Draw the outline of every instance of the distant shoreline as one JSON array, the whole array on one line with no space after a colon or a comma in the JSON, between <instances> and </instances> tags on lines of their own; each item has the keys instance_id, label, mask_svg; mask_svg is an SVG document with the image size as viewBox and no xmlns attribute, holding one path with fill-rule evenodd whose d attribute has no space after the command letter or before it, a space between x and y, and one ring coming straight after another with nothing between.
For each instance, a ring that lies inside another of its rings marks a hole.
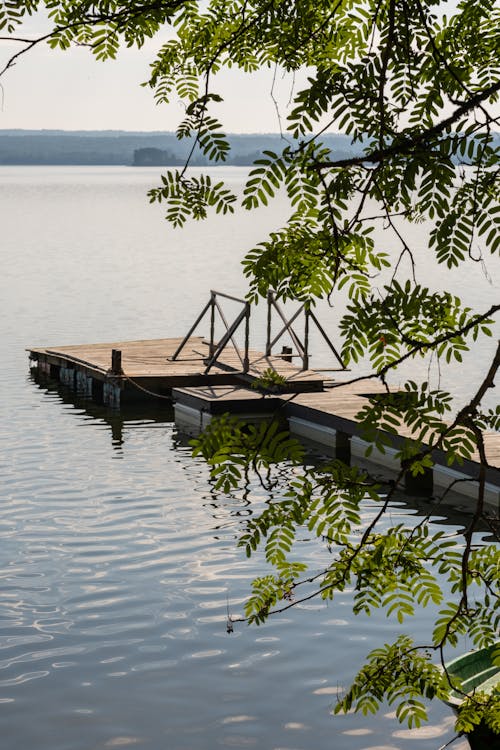
<instances>
[{"instance_id":1,"label":"distant shoreline","mask_svg":"<svg viewBox=\"0 0 500 750\"><path fill-rule=\"evenodd\" d=\"M137 166L172 167L184 164L193 142L189 139L179 141L174 132L95 131L21 130L0 130L0 165L7 166ZM200 151L196 151L191 162L192 166L249 166L266 151L280 152L286 142L280 134L226 134L232 150L225 162L215 162L207 159ZM360 154L361 147L351 148L349 136L334 134L326 134L322 138L323 143L339 158Z\"/></svg>"},{"instance_id":2,"label":"distant shoreline","mask_svg":"<svg viewBox=\"0 0 500 750\"><path fill-rule=\"evenodd\" d=\"M104 166L171 167L184 165L192 146L192 139L178 140L173 131L84 131L0 129L0 166ZM227 161L219 162L208 159L197 148L189 162L192 167L237 166L250 166L267 151L280 153L286 144L293 145L293 141L276 133L250 134L230 134L226 136L230 146ZM352 144L350 136L325 132L321 137L321 142L330 152L330 158L337 160L361 156L367 141ZM500 146L500 133L494 132L492 136L496 144ZM454 156L453 161L458 164L458 159Z\"/></svg>"}]
</instances>

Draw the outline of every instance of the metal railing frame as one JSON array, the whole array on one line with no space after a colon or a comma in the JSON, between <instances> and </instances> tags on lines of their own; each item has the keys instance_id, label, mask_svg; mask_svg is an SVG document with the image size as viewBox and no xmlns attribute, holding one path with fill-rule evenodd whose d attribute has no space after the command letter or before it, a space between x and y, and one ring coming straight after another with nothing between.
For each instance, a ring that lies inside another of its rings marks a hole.
<instances>
[{"instance_id":1,"label":"metal railing frame","mask_svg":"<svg viewBox=\"0 0 500 750\"><path fill-rule=\"evenodd\" d=\"M206 375L215 364L230 340L241 362L244 374L249 371L249 337L250 303L245 300L224 293L211 290L209 300L183 340L171 358L174 362L178 358L185 345L205 316L210 310L210 336L208 344L209 348L209 356L204 361L206 366L204 371ZM242 304L243 308L230 326L219 303L218 298L224 298ZM234 337L237 330L243 321L245 321L245 333L244 354L242 355ZM215 331L216 311L225 327L225 333L219 341L215 342Z\"/></svg>"},{"instance_id":2,"label":"metal railing frame","mask_svg":"<svg viewBox=\"0 0 500 750\"><path fill-rule=\"evenodd\" d=\"M210 298L171 358L172 361L176 361L190 338L205 316L210 310L210 331L208 344L209 352L208 357L204 359L206 375L215 364L230 341L242 365L244 374L249 371L249 351L250 317L251 307L248 301L224 293L210 290ZM312 321L334 355L342 370L347 369L339 353L312 310L306 303L302 304L288 320L277 300L275 290L269 290L267 294L267 332L265 357L272 357L272 349L285 333L289 334L297 350L299 356L302 361L302 370L309 370L309 344L310 322ZM243 308L230 325L219 302L219 298L223 298L242 304ZM275 309L283 323L283 328L271 339L272 313ZM244 320L245 327L245 341L243 356L234 337L236 332ZM216 313L224 325L225 332L219 341L215 342L215 333ZM293 325L302 313L304 314L304 335L302 340L297 333Z\"/></svg>"},{"instance_id":3,"label":"metal railing frame","mask_svg":"<svg viewBox=\"0 0 500 750\"><path fill-rule=\"evenodd\" d=\"M340 355L332 342L314 314L307 304L303 303L290 319L287 319L284 312L276 300L276 294L274 290L268 290L267 297L267 321L266 356L272 356L272 348L286 332L289 334L295 346L302 361L302 369L305 370L309 369L309 343L310 321L312 320L315 325L337 360L341 370L345 370L346 367ZM271 341L271 334L272 312L274 308L284 324L278 334ZM304 338L302 342L292 325L297 319L301 313L304 313Z\"/></svg>"}]
</instances>

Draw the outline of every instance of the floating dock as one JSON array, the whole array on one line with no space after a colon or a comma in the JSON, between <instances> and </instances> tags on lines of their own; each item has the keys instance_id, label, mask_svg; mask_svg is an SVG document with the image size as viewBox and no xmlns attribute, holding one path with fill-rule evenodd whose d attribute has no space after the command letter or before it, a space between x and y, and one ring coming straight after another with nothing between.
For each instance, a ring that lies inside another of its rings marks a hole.
<instances>
[{"instance_id":1,"label":"floating dock","mask_svg":"<svg viewBox=\"0 0 500 750\"><path fill-rule=\"evenodd\" d=\"M236 347L226 346L222 354L207 373L210 344L200 337L192 337L185 342L181 354L173 359L183 339L177 338L106 343L98 344L44 347L32 347L28 349L31 361L37 365L39 371L57 379L64 383L112 405L119 406L122 401L131 400L142 394L152 396L170 398L172 388L209 385L235 385L248 384L261 377L269 367L285 379L287 391L298 392L324 389L324 376L312 370L304 370L276 355L267 356L259 351L248 350L248 369L244 371Z\"/></svg>"},{"instance_id":2,"label":"floating dock","mask_svg":"<svg viewBox=\"0 0 500 750\"><path fill-rule=\"evenodd\" d=\"M322 450L347 462L364 460L369 443L364 440L356 416L369 401L370 396L385 394L385 390L378 380L355 382L337 382L319 392L262 395L242 386L209 386L173 389L175 420L180 429L195 436L208 425L212 418L226 412L233 413L250 422L273 416L283 420L292 434L316 445ZM446 453L441 450L433 450L434 467L416 479L406 474L406 490L411 494L424 495L441 494L453 483L453 493L464 498L475 498L477 493L477 479L479 471L479 458L477 454L457 468L448 466ZM489 465L486 471L485 504L490 512L498 515L500 508L500 433L486 433L484 437L486 453ZM401 467L397 453L405 438L411 438L411 431L404 426L397 435L391 435L391 445L383 453L373 448L368 463L384 468L396 476Z\"/></svg>"},{"instance_id":3,"label":"floating dock","mask_svg":"<svg viewBox=\"0 0 500 750\"><path fill-rule=\"evenodd\" d=\"M368 444L362 436L357 416L372 395L386 393L382 385L377 379L363 379L344 382L327 380L323 372L309 369L309 327L314 324L334 356L336 366L327 372L342 371L346 369L338 352L313 312L303 304L289 320L278 303L274 292L268 292L267 340L264 352L251 349L249 343L250 304L246 301L211 290L209 300L185 337L81 345L70 345L28 348L30 359L40 373L56 379L82 394L114 407L141 397L167 399L174 402L175 420L183 431L194 434L203 429L215 415L227 412L237 414L249 422L277 415L287 422L292 433L318 445L324 450L348 461L353 457L364 458ZM458 469L448 467L444 451L433 450L434 467L415 483L407 474L408 492L431 495L435 488L453 487L453 491L467 497L475 497L479 470L479 456L474 456ZM487 433L484 437L488 466L486 470L486 503L497 515L500 509L500 433ZM409 430L403 426L397 435L391 435L391 445L384 453L373 450L369 461L399 473L400 465L396 455L405 438L412 437ZM251 383L262 377L269 369L280 377L279 392L263 395L251 388ZM229 324L221 300L239 304L241 310ZM208 338L193 335L205 315L210 318ZM285 333L296 349L284 345L280 354L272 354L272 349ZM278 314L280 329L276 335L272 335L272 314ZM239 346L235 336L239 328L244 328L244 344ZM223 325L223 335L216 340L216 316ZM304 319L303 335L295 327L300 315Z\"/></svg>"}]
</instances>

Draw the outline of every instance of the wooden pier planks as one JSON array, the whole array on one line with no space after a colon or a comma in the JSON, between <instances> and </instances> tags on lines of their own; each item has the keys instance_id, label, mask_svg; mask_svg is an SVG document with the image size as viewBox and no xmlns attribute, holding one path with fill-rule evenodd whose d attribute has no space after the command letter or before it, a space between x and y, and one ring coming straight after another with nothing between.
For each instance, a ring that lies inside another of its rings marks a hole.
<instances>
[{"instance_id":1,"label":"wooden pier planks","mask_svg":"<svg viewBox=\"0 0 500 750\"><path fill-rule=\"evenodd\" d=\"M359 434L356 415L367 402L367 396L386 392L378 380L369 380L347 383L340 382L323 390L324 380L322 374L311 370L303 371L278 356L267 357L261 352L249 350L250 368L247 376L243 375L241 362L234 347L227 347L219 363L212 368L208 376L204 374L208 348L202 337L192 337L176 362L170 359L183 339L175 338L28 348L31 356L48 362L53 365L81 369L98 380L117 379L110 371L113 348L122 352L122 365L126 378L121 378L124 385L127 378L164 393L172 388L198 387L198 397L221 402L220 394L212 387L225 385L232 386L223 399L228 410L241 408L242 394L233 387L260 377L269 366L286 378L289 389L297 392L280 397L288 402L286 408L289 415L311 420L349 434ZM488 473L500 468L500 433L486 433L485 438L486 452L491 469ZM409 430L402 428L398 439L410 436ZM253 404L260 396L247 389ZM478 456L474 456L475 461L465 463L477 466Z\"/></svg>"},{"instance_id":2,"label":"wooden pier planks","mask_svg":"<svg viewBox=\"0 0 500 750\"><path fill-rule=\"evenodd\" d=\"M488 461L490 465L500 470L500 433L484 433L485 450Z\"/></svg>"},{"instance_id":3,"label":"wooden pier planks","mask_svg":"<svg viewBox=\"0 0 500 750\"><path fill-rule=\"evenodd\" d=\"M84 370L97 379L102 380L116 376L110 372L113 350L120 350L124 376L141 384L142 380L148 383L155 382L164 389L176 386L200 385L204 383L214 383L241 382L243 375L242 364L234 347L227 346L217 364L212 367L208 375L204 374L208 348L202 337L192 337L175 362L171 358L183 339L176 338L130 341L107 343L44 347L32 347L28 349L33 359L44 359L53 365L66 367L71 366ZM286 379L292 389L322 389L324 376L311 370L302 371L292 363L288 363L278 356L267 357L261 352L249 350L250 366L245 378L250 381L261 376L270 366Z\"/></svg>"},{"instance_id":4,"label":"wooden pier planks","mask_svg":"<svg viewBox=\"0 0 500 750\"><path fill-rule=\"evenodd\" d=\"M316 394L317 398L308 399L306 394L297 395L290 404L291 411L314 412L314 416L323 424L331 424L333 417L339 422L336 429L343 430L344 422L357 424L356 416L368 402L368 397L372 395L385 394L386 390L378 380L363 380L357 382L337 383L320 393Z\"/></svg>"},{"instance_id":5,"label":"wooden pier planks","mask_svg":"<svg viewBox=\"0 0 500 750\"><path fill-rule=\"evenodd\" d=\"M225 411L236 413L269 413L278 409L284 417L294 417L335 430L348 436L361 435L356 416L366 404L369 396L386 392L380 381L370 379L351 382L335 382L325 389L323 375L312 370L303 371L278 356L267 357L261 352L249 350L250 365L248 373L243 373L243 365L234 347L227 347L208 375L204 373L209 350L206 341L200 337L191 337L177 360L173 362L172 357L181 342L181 338L157 339L91 344L28 348L31 358L37 360L44 372L53 371L52 367L75 372L77 376L101 382L104 389L114 389L118 394L104 402L119 405L122 391L135 392L142 390L150 394L170 397L174 388L174 399L180 398L186 405L215 415ZM269 366L286 378L288 392L284 395L263 396L248 388L251 381L261 376ZM500 463L500 433L487 433L484 438L488 461L487 480L498 488ZM470 476L477 475L479 456L475 456L469 461L465 461L462 469ZM111 368L113 351L121 354L122 375L117 375ZM403 438L411 436L407 428L402 427L398 435L393 437L394 446L400 445ZM446 454L442 451L434 451L435 458L442 466L446 466Z\"/></svg>"}]
</instances>

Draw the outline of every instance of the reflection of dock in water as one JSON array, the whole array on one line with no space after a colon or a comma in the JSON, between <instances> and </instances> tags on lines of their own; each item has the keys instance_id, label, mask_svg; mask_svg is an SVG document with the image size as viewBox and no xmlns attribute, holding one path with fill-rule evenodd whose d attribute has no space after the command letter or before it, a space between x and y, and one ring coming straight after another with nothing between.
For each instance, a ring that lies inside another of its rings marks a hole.
<instances>
[{"instance_id":1,"label":"reflection of dock in water","mask_svg":"<svg viewBox=\"0 0 500 750\"><path fill-rule=\"evenodd\" d=\"M123 430L139 425L170 422L174 421L179 429L178 438L181 443L186 444L182 436L197 434L208 425L213 417L225 413L233 413L250 422L277 416L285 422L292 433L320 451L350 463L362 464L373 474L394 477L400 470L397 448L405 436L395 436L394 447L386 449L384 454L372 453L369 460L364 457L368 445L361 436L356 415L368 401L368 393L359 393L359 385L337 383L337 387L317 393L262 395L251 389L233 386L173 389L172 400L147 400L123 405L119 409L97 403L85 394L53 380L42 372L34 368L31 379L48 391L57 393L62 402L84 410L91 417L106 424L110 429L114 448L119 448L124 443ZM453 482L453 491L446 494L446 502L454 506L463 505L465 510L471 507L477 486L475 480L479 465L471 459L458 468L447 466L444 452L434 451L435 466L418 482L408 482L405 489L409 497L440 497ZM500 438L499 434L488 434L486 443L490 451L491 465L488 470L485 497L487 512L498 516L500 488L499 471L495 464L495 450ZM370 390L378 391L376 383Z\"/></svg>"},{"instance_id":2,"label":"reflection of dock in water","mask_svg":"<svg viewBox=\"0 0 500 750\"><path fill-rule=\"evenodd\" d=\"M225 386L173 389L176 422L185 431L195 434L206 428L212 418L225 412L236 414L251 423L278 413L292 434L320 447L324 451L348 463L369 463L372 473L378 466L394 477L401 471L401 460L398 454L407 438L412 438L411 430L404 424L396 435L387 433L390 441L384 452L378 450L364 439L357 414L369 404L369 398L383 399L386 391L378 381L345 382L335 381L319 392L261 395L245 387ZM446 451L434 448L432 456L435 465L416 477L405 473L405 483L408 494L428 496L441 495L452 485L453 489L451 501L455 503L457 495L470 507L476 499L480 462L477 453L459 465L448 466ZM485 506L498 516L500 507L500 433L485 433L483 437L488 464L485 470ZM367 462L365 456L369 446L372 452Z\"/></svg>"},{"instance_id":3,"label":"reflection of dock in water","mask_svg":"<svg viewBox=\"0 0 500 750\"><path fill-rule=\"evenodd\" d=\"M109 429L114 449L120 449L124 442L124 430L147 425L153 428L174 421L174 413L171 403L163 400L160 404L149 401L131 403L123 406L119 409L111 408L91 398L83 392L72 389L33 368L30 373L31 380L45 392L55 395L62 404L72 406L75 410L82 411L96 422L105 425Z\"/></svg>"},{"instance_id":4,"label":"reflection of dock in water","mask_svg":"<svg viewBox=\"0 0 500 750\"><path fill-rule=\"evenodd\" d=\"M172 404L166 401L156 402L144 401L123 406L119 410L98 403L39 373L35 368L31 373L31 379L40 389L53 396L63 405L74 407L75 419L83 413L97 424L104 425L108 428L114 450L120 453L130 430L136 428L145 430L160 428L174 421L174 412ZM433 498L419 497L412 492L406 493L401 490L396 492L391 507L391 514L397 516L399 507L401 513L405 514L409 511L420 517L431 515L439 519L439 523L455 526L464 526L470 521L470 511L460 497L450 498L451 502L444 504L437 503ZM204 504L217 522L213 530L222 531L234 528L234 517L240 518L243 526L246 517L253 513L250 493L244 491L242 496L228 497L222 496L207 484L207 497ZM185 433L175 430L172 436L172 446L185 452L189 447L189 436ZM324 446L309 443L308 461L321 463L325 459ZM381 478L388 478L383 466L372 465L366 467ZM284 484L290 473L286 466L281 471ZM485 532L491 531L490 526L481 522L480 529Z\"/></svg>"}]
</instances>

